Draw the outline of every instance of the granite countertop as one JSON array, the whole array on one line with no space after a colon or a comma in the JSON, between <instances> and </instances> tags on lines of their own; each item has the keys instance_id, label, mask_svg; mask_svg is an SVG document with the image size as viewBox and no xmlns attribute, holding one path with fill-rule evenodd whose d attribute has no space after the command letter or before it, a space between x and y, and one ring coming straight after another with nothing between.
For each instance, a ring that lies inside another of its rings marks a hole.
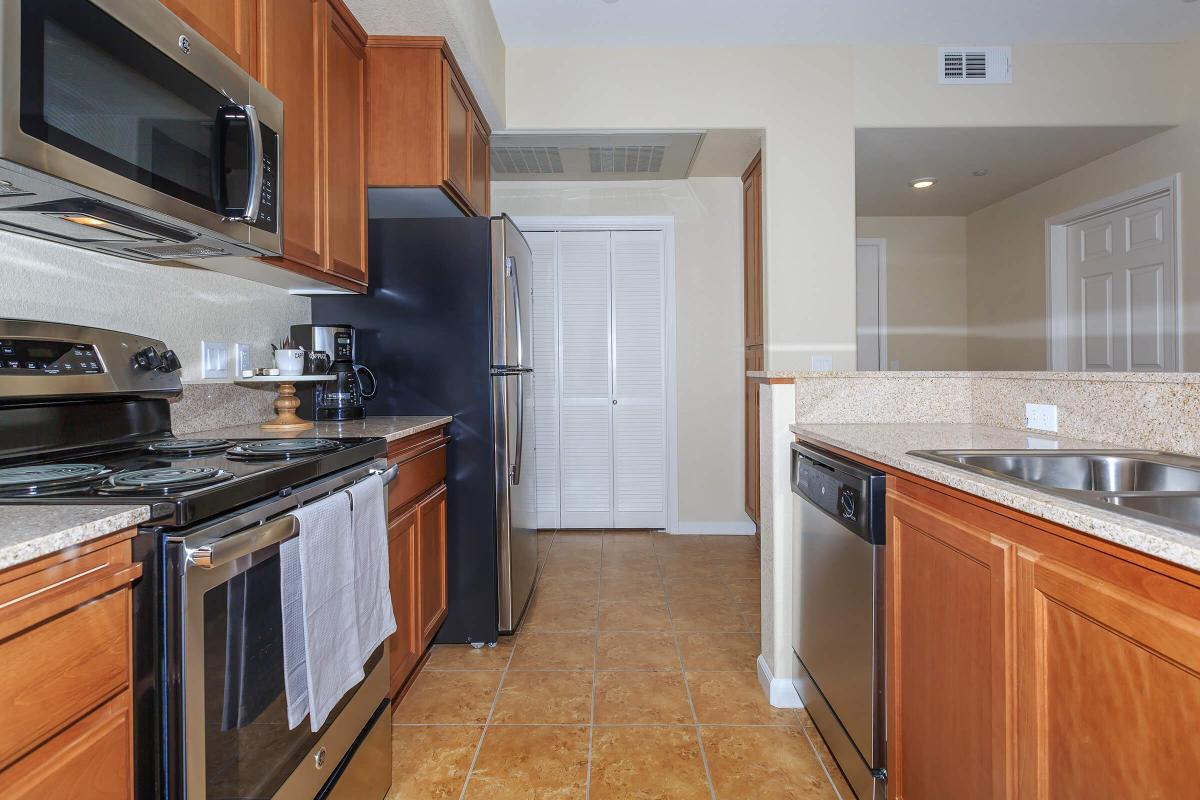
<instances>
[{"instance_id":1,"label":"granite countertop","mask_svg":"<svg viewBox=\"0 0 1200 800\"><path fill-rule=\"evenodd\" d=\"M314 428L305 431L293 432L265 431L257 424L251 424L193 432L189 437L234 438L315 438L382 437L390 442L450 423L454 417L448 416L373 416L358 420L339 422L317 422Z\"/></svg>"},{"instance_id":2,"label":"granite countertop","mask_svg":"<svg viewBox=\"0 0 1200 800\"><path fill-rule=\"evenodd\" d=\"M1025 485L998 480L908 454L912 450L943 449L1039 449L1044 448L1114 450L1115 446L1003 428L968 424L793 424L790 429L805 441L832 446L907 472L1176 564L1200 571L1200 536L1075 501Z\"/></svg>"},{"instance_id":3,"label":"granite countertop","mask_svg":"<svg viewBox=\"0 0 1200 800\"><path fill-rule=\"evenodd\" d=\"M149 507L141 506L65 505L0 505L0 569L12 567L35 559L133 526L149 518Z\"/></svg>"}]
</instances>

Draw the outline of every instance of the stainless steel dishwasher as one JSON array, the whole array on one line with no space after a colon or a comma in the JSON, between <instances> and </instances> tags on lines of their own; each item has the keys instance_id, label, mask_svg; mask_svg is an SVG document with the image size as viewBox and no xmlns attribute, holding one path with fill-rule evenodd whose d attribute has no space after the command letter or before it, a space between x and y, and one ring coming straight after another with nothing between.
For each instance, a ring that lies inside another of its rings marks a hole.
<instances>
[{"instance_id":1,"label":"stainless steel dishwasher","mask_svg":"<svg viewBox=\"0 0 1200 800\"><path fill-rule=\"evenodd\" d=\"M882 800L886 795L884 601L885 475L860 464L801 444L792 444L791 480L794 505L793 578L794 582L792 648L797 661L794 682L803 703L859 800Z\"/></svg>"}]
</instances>

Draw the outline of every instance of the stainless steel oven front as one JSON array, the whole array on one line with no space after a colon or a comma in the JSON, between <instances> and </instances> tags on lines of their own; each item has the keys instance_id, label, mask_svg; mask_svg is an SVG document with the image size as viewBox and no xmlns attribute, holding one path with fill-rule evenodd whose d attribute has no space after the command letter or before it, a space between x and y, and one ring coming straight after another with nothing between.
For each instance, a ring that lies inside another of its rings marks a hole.
<instances>
[{"instance_id":1,"label":"stainless steel oven front","mask_svg":"<svg viewBox=\"0 0 1200 800\"><path fill-rule=\"evenodd\" d=\"M0 80L0 227L80 247L146 260L277 255L281 244L280 212L283 104L211 44L155 0L4 0L0 12Z\"/></svg>"},{"instance_id":2,"label":"stainless steel oven front","mask_svg":"<svg viewBox=\"0 0 1200 800\"><path fill-rule=\"evenodd\" d=\"M345 489L376 471L391 477L385 461L375 460L317 481L237 515L167 539L165 551L165 657L162 664L164 763L166 767L166 796L200 800L235 798L304 799L329 796L340 785L354 785L356 797L371 800L384 797L390 785L390 739L377 729L390 726L386 643L375 650L365 667L366 678L344 697L319 732L312 732L307 719L294 729L288 727L284 681L279 544L297 533L293 508Z\"/></svg>"}]
</instances>

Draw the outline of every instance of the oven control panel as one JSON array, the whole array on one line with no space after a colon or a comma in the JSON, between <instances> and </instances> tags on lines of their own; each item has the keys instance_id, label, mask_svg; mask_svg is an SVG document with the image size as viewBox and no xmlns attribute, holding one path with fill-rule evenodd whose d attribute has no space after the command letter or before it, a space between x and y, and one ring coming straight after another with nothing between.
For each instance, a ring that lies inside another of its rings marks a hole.
<instances>
[{"instance_id":1,"label":"oven control panel","mask_svg":"<svg viewBox=\"0 0 1200 800\"><path fill-rule=\"evenodd\" d=\"M30 339L0 338L0 375L24 375L35 374L40 376L77 375L93 375L105 373L105 369L96 347L90 343Z\"/></svg>"}]
</instances>

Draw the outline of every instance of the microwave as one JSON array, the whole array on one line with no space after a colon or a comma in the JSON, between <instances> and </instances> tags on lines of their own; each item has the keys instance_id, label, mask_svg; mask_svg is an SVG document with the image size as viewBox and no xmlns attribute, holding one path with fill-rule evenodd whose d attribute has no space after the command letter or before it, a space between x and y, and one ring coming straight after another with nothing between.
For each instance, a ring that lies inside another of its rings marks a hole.
<instances>
[{"instance_id":1,"label":"microwave","mask_svg":"<svg viewBox=\"0 0 1200 800\"><path fill-rule=\"evenodd\" d=\"M283 103L156 0L2 0L0 14L0 228L72 246L144 261L189 260L227 256L254 257L280 254Z\"/></svg>"}]
</instances>

